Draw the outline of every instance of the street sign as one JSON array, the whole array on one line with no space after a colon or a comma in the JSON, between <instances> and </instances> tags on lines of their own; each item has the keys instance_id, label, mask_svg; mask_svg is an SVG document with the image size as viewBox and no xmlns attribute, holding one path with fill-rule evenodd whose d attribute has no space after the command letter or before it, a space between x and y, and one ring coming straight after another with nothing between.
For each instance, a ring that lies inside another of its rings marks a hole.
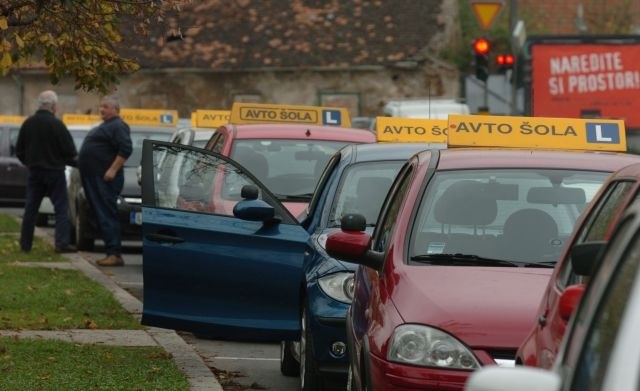
<instances>
[{"instance_id":1,"label":"street sign","mask_svg":"<svg viewBox=\"0 0 640 391\"><path fill-rule=\"evenodd\" d=\"M490 29L494 22L497 16L500 12L503 6L503 0L470 0L471 7L479 23L481 28L486 31Z\"/></svg>"}]
</instances>

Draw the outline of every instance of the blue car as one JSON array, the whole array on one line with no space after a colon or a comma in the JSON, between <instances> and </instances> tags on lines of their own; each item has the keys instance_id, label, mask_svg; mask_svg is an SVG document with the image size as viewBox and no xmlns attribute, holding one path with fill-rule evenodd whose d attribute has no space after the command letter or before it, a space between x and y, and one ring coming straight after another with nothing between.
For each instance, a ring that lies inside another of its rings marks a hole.
<instances>
[{"instance_id":1,"label":"blue car","mask_svg":"<svg viewBox=\"0 0 640 391\"><path fill-rule=\"evenodd\" d=\"M345 327L346 313L351 300L354 265L338 261L327 255L323 246L328 233L339 230L341 215L348 213L361 213L372 230L383 201L397 173L411 155L432 146L428 144L362 144L343 147L329 161L321 177L305 215L297 219L246 169L227 157L188 146L148 140L143 147L143 256L144 302L142 324L186 331L222 339L262 341L281 341L281 372L289 376L301 376L301 390L321 390L337 384L345 385L348 368ZM164 181L154 164L158 157L167 154L175 155L185 162L178 173L178 194L167 194L176 191L174 187L163 188Z\"/></svg>"}]
</instances>

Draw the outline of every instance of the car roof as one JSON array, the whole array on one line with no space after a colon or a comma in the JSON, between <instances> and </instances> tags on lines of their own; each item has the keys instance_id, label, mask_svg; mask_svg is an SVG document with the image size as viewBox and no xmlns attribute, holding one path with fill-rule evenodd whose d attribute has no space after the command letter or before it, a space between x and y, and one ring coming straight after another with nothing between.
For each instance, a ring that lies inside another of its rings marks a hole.
<instances>
[{"instance_id":1,"label":"car roof","mask_svg":"<svg viewBox=\"0 0 640 391\"><path fill-rule=\"evenodd\" d=\"M351 144L344 147L339 151L343 156L343 158L351 161L352 163L357 162L379 161L386 160L405 160L415 153L432 148L446 148L445 144L440 145L425 143L373 143L369 144Z\"/></svg>"},{"instance_id":2,"label":"car roof","mask_svg":"<svg viewBox=\"0 0 640 391\"><path fill-rule=\"evenodd\" d=\"M486 168L513 168L517 167L528 168L542 168L585 169L594 171L613 172L627 165L640 162L640 155L607 152L585 151L563 151L516 149L493 149L471 148L451 148L440 151L440 158L437 170ZM421 152L421 159L428 159L428 152Z\"/></svg>"},{"instance_id":3,"label":"car roof","mask_svg":"<svg viewBox=\"0 0 640 391\"><path fill-rule=\"evenodd\" d=\"M376 135L369 130L350 128L345 128L330 126L322 126L302 124L258 124L236 125L232 124L223 126L218 130L224 133L225 129L232 132L235 139L302 139L325 140L365 142L376 142Z\"/></svg>"}]
</instances>

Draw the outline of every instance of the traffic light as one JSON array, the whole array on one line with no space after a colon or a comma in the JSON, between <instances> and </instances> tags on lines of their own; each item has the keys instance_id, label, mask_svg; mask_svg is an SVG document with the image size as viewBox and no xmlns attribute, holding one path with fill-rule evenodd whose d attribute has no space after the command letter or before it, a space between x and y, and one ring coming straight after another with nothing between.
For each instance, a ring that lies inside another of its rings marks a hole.
<instances>
[{"instance_id":1,"label":"traffic light","mask_svg":"<svg viewBox=\"0 0 640 391\"><path fill-rule=\"evenodd\" d=\"M475 66L476 78L486 82L489 76L489 60L488 56L490 51L490 45L489 41L485 38L477 38L473 43L473 50L475 57Z\"/></svg>"},{"instance_id":2,"label":"traffic light","mask_svg":"<svg viewBox=\"0 0 640 391\"><path fill-rule=\"evenodd\" d=\"M515 61L515 57L511 54L498 54L496 57L496 65L498 66L498 70L500 73L504 73L508 70L513 68Z\"/></svg>"}]
</instances>

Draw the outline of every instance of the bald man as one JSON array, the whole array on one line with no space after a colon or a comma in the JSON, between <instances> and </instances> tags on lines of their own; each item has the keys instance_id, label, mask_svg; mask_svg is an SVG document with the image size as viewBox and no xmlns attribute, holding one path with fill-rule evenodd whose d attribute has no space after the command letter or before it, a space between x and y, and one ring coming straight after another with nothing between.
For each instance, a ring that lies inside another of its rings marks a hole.
<instances>
[{"instance_id":1,"label":"bald man","mask_svg":"<svg viewBox=\"0 0 640 391\"><path fill-rule=\"evenodd\" d=\"M76 251L70 246L70 234L69 205L65 172L65 165L74 165L77 157L77 151L71 135L64 123L55 116L57 109L58 97L54 91L47 90L40 93L38 100L38 109L34 114L25 120L20 129L16 146L16 156L29 169L26 191L26 198L21 229L20 245L22 252L29 252L32 246L36 217L43 198L47 195L53 203L55 215L55 251L60 253Z\"/></svg>"}]
</instances>

